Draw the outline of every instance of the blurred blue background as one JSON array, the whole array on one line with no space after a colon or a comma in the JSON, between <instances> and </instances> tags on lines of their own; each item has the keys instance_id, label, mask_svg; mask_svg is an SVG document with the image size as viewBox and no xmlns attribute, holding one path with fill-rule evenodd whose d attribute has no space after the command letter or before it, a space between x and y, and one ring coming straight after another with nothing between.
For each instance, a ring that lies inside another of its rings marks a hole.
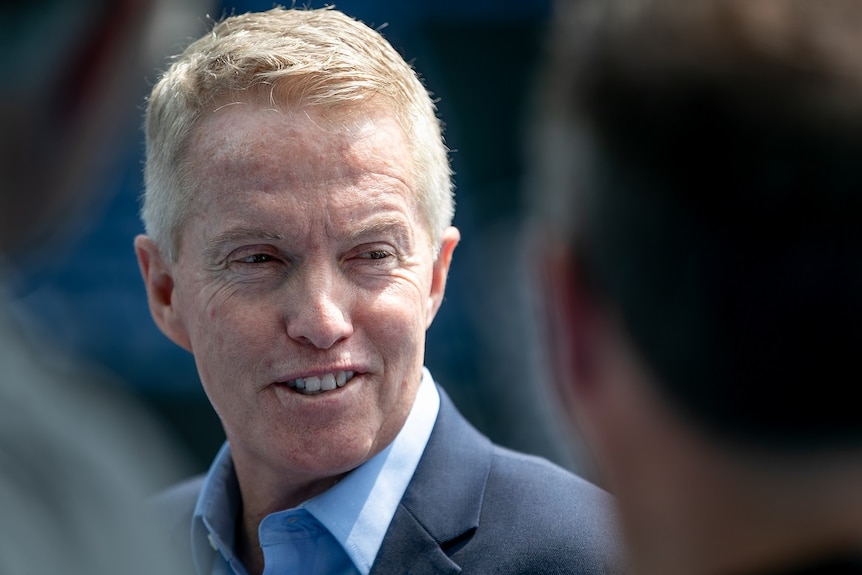
<instances>
[{"instance_id":1,"label":"blurred blue background","mask_svg":"<svg viewBox=\"0 0 862 575\"><path fill-rule=\"evenodd\" d=\"M521 229L522 125L549 8L547 0L341 0L335 7L375 27L386 24L383 34L415 66L438 101L455 172L457 206L455 224L462 230L462 242L455 253L445 303L429 333L426 363L467 417L497 443L545 456L569 468L578 467L567 449L561 446L560 433L539 380L544 377L529 320L529 279L522 265ZM68 214L81 222L66 232L62 246L19 253L16 263L20 272L13 294L34 319L34 334L110 369L155 412L203 471L224 437L199 384L191 356L170 343L152 323L132 247L132 238L143 230L137 214L142 184L143 139L141 125L145 95L168 57L208 29L208 16L271 8L272 2L214 2L207 0L165 0L155 3L148 25L145 66L124 113L128 118L110 148L110 158L95 190L88 191L85 206ZM59 43L70 18L87 18L99 2L66 3L72 10L43 10L36 1L22 17L29 23L35 46L19 64L23 74L29 66L51 66L40 54L50 54L51 42ZM319 8L324 3L314 1L301 4Z\"/></svg>"}]
</instances>

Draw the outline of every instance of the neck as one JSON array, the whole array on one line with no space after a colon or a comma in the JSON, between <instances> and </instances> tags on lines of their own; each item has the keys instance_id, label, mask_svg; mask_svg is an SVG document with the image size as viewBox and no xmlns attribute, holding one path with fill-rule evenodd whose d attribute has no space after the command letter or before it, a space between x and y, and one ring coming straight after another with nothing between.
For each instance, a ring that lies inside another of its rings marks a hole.
<instances>
[{"instance_id":1,"label":"neck","mask_svg":"<svg viewBox=\"0 0 862 575\"><path fill-rule=\"evenodd\" d=\"M248 521L245 517L241 517L237 522L235 549L236 555L245 567L249 575L262 575L264 568L264 559L257 532L257 527L260 522Z\"/></svg>"},{"instance_id":2,"label":"neck","mask_svg":"<svg viewBox=\"0 0 862 575\"><path fill-rule=\"evenodd\" d=\"M792 467L779 464L769 470L763 465L732 470L703 467L696 476L683 474L673 475L681 480L674 485L670 479L664 488L660 488L649 509L641 508L642 525L628 521L627 533L631 540L632 559L640 574L683 575L770 572L815 562L828 557L862 555L862 469L857 465L838 464L820 459L803 462L801 473L796 464Z\"/></svg>"}]
</instances>

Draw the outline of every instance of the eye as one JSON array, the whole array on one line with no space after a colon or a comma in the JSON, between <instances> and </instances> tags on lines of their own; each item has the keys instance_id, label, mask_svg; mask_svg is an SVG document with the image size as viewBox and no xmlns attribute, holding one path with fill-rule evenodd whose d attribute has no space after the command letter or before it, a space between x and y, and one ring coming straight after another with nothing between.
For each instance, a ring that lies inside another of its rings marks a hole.
<instances>
[{"instance_id":1,"label":"eye","mask_svg":"<svg viewBox=\"0 0 862 575\"><path fill-rule=\"evenodd\" d=\"M237 259L240 263L255 264L266 263L274 261L273 256L263 253L258 253Z\"/></svg>"},{"instance_id":2,"label":"eye","mask_svg":"<svg viewBox=\"0 0 862 575\"><path fill-rule=\"evenodd\" d=\"M366 248L361 247L356 250L355 255L350 259L357 267L356 269L375 273L390 269L397 265L398 260L396 252L383 246L379 247L374 247L370 246Z\"/></svg>"},{"instance_id":3,"label":"eye","mask_svg":"<svg viewBox=\"0 0 862 575\"><path fill-rule=\"evenodd\" d=\"M363 253L360 257L367 259L378 260L384 259L392 255L391 253L384 250L374 250L367 252Z\"/></svg>"}]
</instances>

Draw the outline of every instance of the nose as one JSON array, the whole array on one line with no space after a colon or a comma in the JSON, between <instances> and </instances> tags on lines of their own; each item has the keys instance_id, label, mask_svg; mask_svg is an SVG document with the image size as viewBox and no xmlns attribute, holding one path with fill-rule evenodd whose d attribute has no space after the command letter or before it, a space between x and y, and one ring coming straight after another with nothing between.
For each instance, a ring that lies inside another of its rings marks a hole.
<instances>
[{"instance_id":1,"label":"nose","mask_svg":"<svg viewBox=\"0 0 862 575\"><path fill-rule=\"evenodd\" d=\"M338 342L350 336L354 332L349 312L349 289L340 285L335 273L327 271L305 274L304 280L294 288L286 318L288 335L296 341L322 349L329 349Z\"/></svg>"}]
</instances>

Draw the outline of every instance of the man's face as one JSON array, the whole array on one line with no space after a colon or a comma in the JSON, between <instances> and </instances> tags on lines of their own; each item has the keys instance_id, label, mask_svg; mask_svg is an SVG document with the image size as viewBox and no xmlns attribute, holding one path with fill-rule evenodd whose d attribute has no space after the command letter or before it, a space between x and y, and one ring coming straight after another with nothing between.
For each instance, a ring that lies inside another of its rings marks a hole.
<instances>
[{"instance_id":1,"label":"man's face","mask_svg":"<svg viewBox=\"0 0 862 575\"><path fill-rule=\"evenodd\" d=\"M182 231L177 263L165 266L171 282L169 314L155 318L167 335L193 353L204 389L222 421L240 477L310 480L329 479L352 469L383 449L399 432L412 405L421 376L426 332L441 302L451 254L458 240L458 230L448 229L438 258L416 202L406 136L392 117L381 111L332 119L315 110L285 113L248 103L225 106L202 122L190 148L191 179L198 188L192 215Z\"/></svg>"}]
</instances>

